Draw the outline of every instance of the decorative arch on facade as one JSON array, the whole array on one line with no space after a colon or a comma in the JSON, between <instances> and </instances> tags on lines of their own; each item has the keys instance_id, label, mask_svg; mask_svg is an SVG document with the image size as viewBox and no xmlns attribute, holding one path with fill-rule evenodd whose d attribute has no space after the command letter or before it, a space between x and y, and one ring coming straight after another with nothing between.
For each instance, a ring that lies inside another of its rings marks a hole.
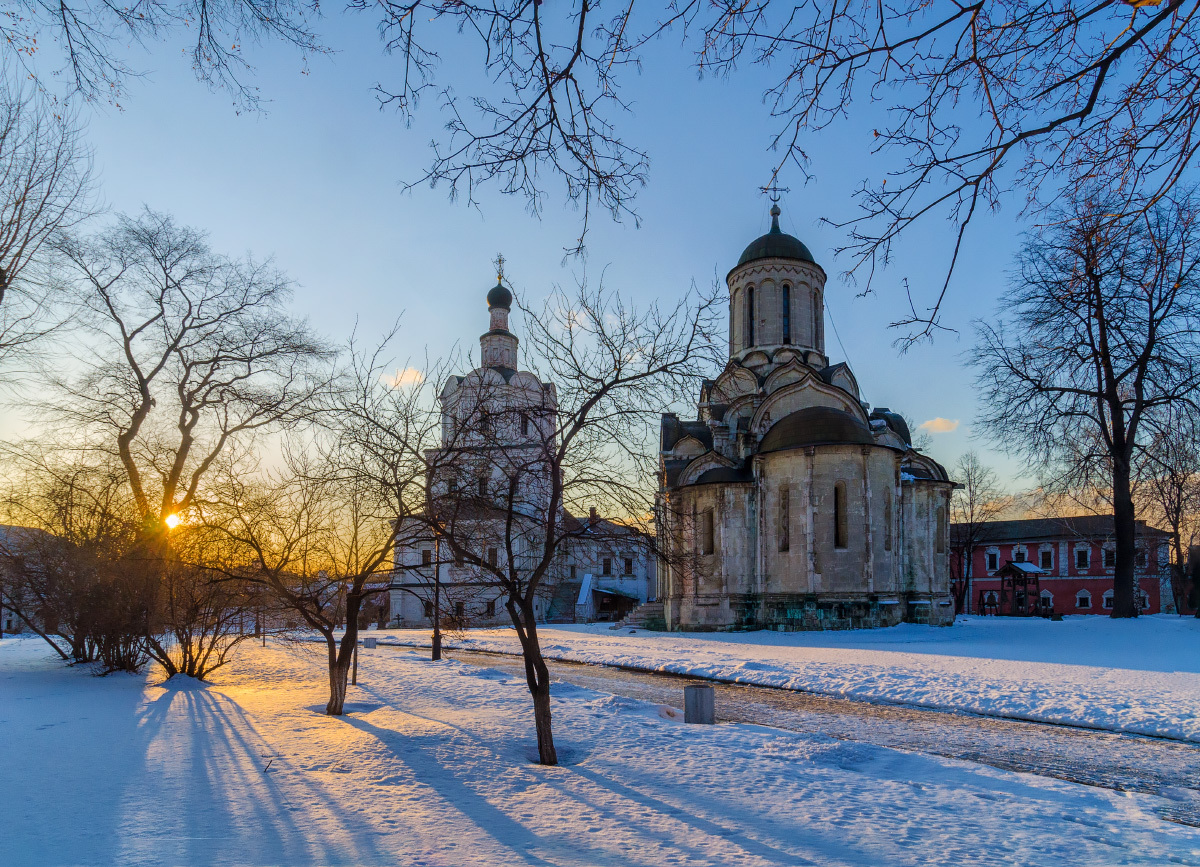
<instances>
[{"instance_id":1,"label":"decorative arch on facade","mask_svg":"<svg viewBox=\"0 0 1200 867\"><path fill-rule=\"evenodd\" d=\"M707 446L695 437L689 435L683 437L675 443L671 450L673 454L682 457L697 457L709 451Z\"/></svg>"},{"instance_id":2,"label":"decorative arch on facade","mask_svg":"<svg viewBox=\"0 0 1200 867\"><path fill-rule=\"evenodd\" d=\"M769 395L788 385L798 383L813 375L813 371L797 357L794 356L769 374L764 381L762 389L764 393Z\"/></svg>"},{"instance_id":3,"label":"decorative arch on facade","mask_svg":"<svg viewBox=\"0 0 1200 867\"><path fill-rule=\"evenodd\" d=\"M753 372L731 362L717 378L712 387L709 396L710 402L732 404L740 397L759 393L759 379Z\"/></svg>"},{"instance_id":4,"label":"decorative arch on facade","mask_svg":"<svg viewBox=\"0 0 1200 867\"><path fill-rule=\"evenodd\" d=\"M764 415L769 414L772 420L777 421L794 412L811 407L824 406L846 411L867 425L868 419L860 404L841 389L829 385L810 373L805 378L796 383L782 387L766 397L759 405L751 421L751 429L758 430Z\"/></svg>"},{"instance_id":5,"label":"decorative arch on facade","mask_svg":"<svg viewBox=\"0 0 1200 867\"><path fill-rule=\"evenodd\" d=\"M735 462L716 452L708 452L695 459L684 468L679 475L677 485L681 487L693 484L703 473L715 468L731 468L736 466Z\"/></svg>"},{"instance_id":6,"label":"decorative arch on facade","mask_svg":"<svg viewBox=\"0 0 1200 867\"><path fill-rule=\"evenodd\" d=\"M856 400L859 399L860 392L858 384L852 373L847 366L842 366L834 372L830 378L830 383L841 388L853 395Z\"/></svg>"}]
</instances>

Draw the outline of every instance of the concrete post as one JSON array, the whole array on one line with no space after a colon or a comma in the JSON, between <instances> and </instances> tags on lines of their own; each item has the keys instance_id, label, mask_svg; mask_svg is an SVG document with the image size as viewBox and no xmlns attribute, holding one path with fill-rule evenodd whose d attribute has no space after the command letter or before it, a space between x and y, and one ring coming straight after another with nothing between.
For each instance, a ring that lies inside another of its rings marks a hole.
<instances>
[{"instance_id":1,"label":"concrete post","mask_svg":"<svg viewBox=\"0 0 1200 867\"><path fill-rule=\"evenodd\" d=\"M714 688L707 684L685 686L685 722L691 724L715 724Z\"/></svg>"}]
</instances>

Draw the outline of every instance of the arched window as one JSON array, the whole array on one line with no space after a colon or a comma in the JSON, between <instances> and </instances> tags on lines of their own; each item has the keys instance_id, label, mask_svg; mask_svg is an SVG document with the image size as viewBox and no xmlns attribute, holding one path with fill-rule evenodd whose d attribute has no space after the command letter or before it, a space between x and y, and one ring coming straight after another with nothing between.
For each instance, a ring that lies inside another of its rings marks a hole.
<instances>
[{"instance_id":1,"label":"arched window","mask_svg":"<svg viewBox=\"0 0 1200 867\"><path fill-rule=\"evenodd\" d=\"M779 539L778 550L782 552L790 551L790 504L789 489L786 485L780 488L779 517L779 524L778 535Z\"/></svg>"},{"instance_id":2,"label":"arched window","mask_svg":"<svg viewBox=\"0 0 1200 867\"><path fill-rule=\"evenodd\" d=\"M936 553L945 553L946 549L946 512L944 506L938 505L936 515Z\"/></svg>"},{"instance_id":3,"label":"arched window","mask_svg":"<svg viewBox=\"0 0 1200 867\"><path fill-rule=\"evenodd\" d=\"M788 345L791 341L791 287L785 284L782 288L782 342Z\"/></svg>"},{"instance_id":4,"label":"arched window","mask_svg":"<svg viewBox=\"0 0 1200 867\"><path fill-rule=\"evenodd\" d=\"M1112 589L1105 591L1102 597L1102 604L1104 609L1111 610L1114 606L1114 593Z\"/></svg>"},{"instance_id":5,"label":"arched window","mask_svg":"<svg viewBox=\"0 0 1200 867\"><path fill-rule=\"evenodd\" d=\"M753 346L755 341L754 330L754 319L755 315L754 306L754 286L748 286L746 292L746 322L745 326L746 340L746 347Z\"/></svg>"},{"instance_id":6,"label":"arched window","mask_svg":"<svg viewBox=\"0 0 1200 867\"><path fill-rule=\"evenodd\" d=\"M834 547L838 549L844 549L848 547L848 521L845 482L840 481L835 484L834 497Z\"/></svg>"},{"instance_id":7,"label":"arched window","mask_svg":"<svg viewBox=\"0 0 1200 867\"><path fill-rule=\"evenodd\" d=\"M812 341L814 348L819 347L820 339L820 304L818 295L814 292L812 300Z\"/></svg>"},{"instance_id":8,"label":"arched window","mask_svg":"<svg viewBox=\"0 0 1200 867\"><path fill-rule=\"evenodd\" d=\"M1092 598L1090 592L1085 589L1079 591L1076 597L1076 608L1081 609L1090 609L1092 606Z\"/></svg>"},{"instance_id":9,"label":"arched window","mask_svg":"<svg viewBox=\"0 0 1200 867\"><path fill-rule=\"evenodd\" d=\"M892 551L893 517L893 497L891 489L886 489L884 501L884 520L885 524L884 545L885 551Z\"/></svg>"}]
</instances>

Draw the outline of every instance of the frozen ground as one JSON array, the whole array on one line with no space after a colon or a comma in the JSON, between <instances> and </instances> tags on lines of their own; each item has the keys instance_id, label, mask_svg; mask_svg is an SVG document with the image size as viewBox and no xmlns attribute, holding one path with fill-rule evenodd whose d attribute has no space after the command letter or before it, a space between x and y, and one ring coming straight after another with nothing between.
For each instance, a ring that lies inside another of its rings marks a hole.
<instances>
[{"instance_id":1,"label":"frozen ground","mask_svg":"<svg viewBox=\"0 0 1200 867\"><path fill-rule=\"evenodd\" d=\"M903 864L1200 865L1200 831L1158 819L1164 798L1116 792L816 735L746 725L684 726L655 705L563 684L555 685L554 713L563 767L543 768L530 763L532 716L523 683L504 673L401 651L364 652L349 717L325 718L323 673L314 648L244 646L235 663L207 686L158 685L156 676L96 678L61 665L34 639L0 641L0 856L5 865L116 864L594 865L739 864L899 865Z\"/></svg>"},{"instance_id":2,"label":"frozen ground","mask_svg":"<svg viewBox=\"0 0 1200 867\"><path fill-rule=\"evenodd\" d=\"M610 629L605 625L543 627L540 632L545 653L553 659L617 665L839 696L962 710L982 714L1093 727L1108 730L1200 741L1200 620L1167 615L1117 621L1103 616L1076 616L1057 623L1039 618L960 618L952 627L904 625L890 629L815 633L660 633ZM473 630L448 644L470 650L520 652L512 629ZM429 644L428 630L394 630L377 634L401 644Z\"/></svg>"}]
</instances>

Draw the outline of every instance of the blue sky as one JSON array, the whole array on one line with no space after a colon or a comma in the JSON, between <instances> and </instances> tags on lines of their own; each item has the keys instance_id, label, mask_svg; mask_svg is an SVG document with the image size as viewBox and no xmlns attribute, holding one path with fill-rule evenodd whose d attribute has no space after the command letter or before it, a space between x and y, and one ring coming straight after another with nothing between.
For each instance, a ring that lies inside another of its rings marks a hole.
<instances>
[{"instance_id":1,"label":"blue sky","mask_svg":"<svg viewBox=\"0 0 1200 867\"><path fill-rule=\"evenodd\" d=\"M502 250L512 287L531 300L584 274L604 279L634 299L672 300L691 285L723 277L747 243L768 227L767 202L757 189L768 181L776 156L768 149L774 127L761 100L765 71L749 69L727 79L699 79L675 41L652 44L641 73L627 69L623 82L634 112L617 118L622 134L651 155L648 183L636 201L642 227L594 215L586 261L562 259L579 230L579 215L552 195L540 220L528 215L524 201L484 190L479 210L448 199L445 189L401 190L430 163L429 142L444 121L435 98L427 98L411 128L391 111L379 109L371 87L396 80L399 60L384 55L369 19L335 12L320 27L336 53L304 64L294 53L274 45L250 49L258 84L268 101L262 114L236 114L228 97L195 81L179 45L158 45L131 60L148 75L132 84L119 109L103 105L84 108L105 202L115 210L136 210L144 203L209 232L216 250L269 256L297 282L295 308L331 337L342 339L356 324L368 335L401 316L402 351L414 357L443 354L456 340L471 348L487 324L484 294L494 282L492 259ZM939 286L954 227L937 217L907 232L873 294L863 298L840 277L846 264L832 257L842 233L818 221L853 216L852 191L868 174L878 180L889 162L868 155L880 107L861 102L853 119L803 141L816 180L806 185L797 171L784 176L783 228L803 239L829 274L827 352L835 360L848 359L869 402L905 413L919 422L938 417L960 421L956 431L934 435L933 455L947 465L973 445L1008 476L1016 465L971 438L976 410L971 374L961 359L972 343L969 320L993 311L1019 240L1018 201L980 219L968 240L946 309L943 323L958 330L900 355L888 325L906 310L902 278L926 298ZM479 59L460 42L444 58L443 69L474 69Z\"/></svg>"}]
</instances>

